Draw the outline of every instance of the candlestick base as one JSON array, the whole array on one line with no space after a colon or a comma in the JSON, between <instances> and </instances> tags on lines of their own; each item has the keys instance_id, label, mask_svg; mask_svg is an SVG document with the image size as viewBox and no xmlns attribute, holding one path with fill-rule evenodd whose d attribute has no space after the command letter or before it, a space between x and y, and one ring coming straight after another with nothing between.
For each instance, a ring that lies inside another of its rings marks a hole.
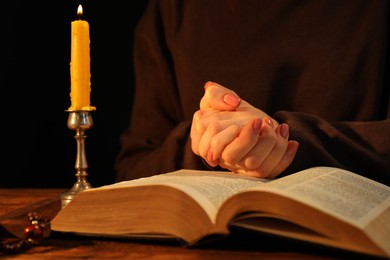
<instances>
[{"instance_id":1,"label":"candlestick base","mask_svg":"<svg viewBox=\"0 0 390 260\"><path fill-rule=\"evenodd\" d=\"M75 197L79 194L78 193L84 190L92 188L91 184L87 181L77 181L73 186L70 191L66 192L65 191L62 195L61 193L61 204L62 208L68 205L73 199Z\"/></svg>"},{"instance_id":2,"label":"candlestick base","mask_svg":"<svg viewBox=\"0 0 390 260\"><path fill-rule=\"evenodd\" d=\"M75 166L77 180L74 184L70 191L66 192L61 195L61 200L62 208L69 204L78 193L84 190L92 188L91 184L86 179L88 174L87 171L88 166L86 158L85 147L85 140L87 136L85 135L85 131L93 127L93 122L91 114L91 111L77 110L66 110L69 114L67 124L68 128L76 131L76 135L74 137L77 142L77 154Z\"/></svg>"}]
</instances>

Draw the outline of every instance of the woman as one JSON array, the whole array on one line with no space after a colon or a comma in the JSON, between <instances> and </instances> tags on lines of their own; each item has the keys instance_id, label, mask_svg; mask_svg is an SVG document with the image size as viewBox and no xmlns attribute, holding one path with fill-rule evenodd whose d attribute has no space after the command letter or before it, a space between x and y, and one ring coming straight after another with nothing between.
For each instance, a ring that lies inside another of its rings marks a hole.
<instances>
[{"instance_id":1,"label":"woman","mask_svg":"<svg viewBox=\"0 0 390 260\"><path fill-rule=\"evenodd\" d=\"M318 165L334 166L350 170L389 185L390 181L390 113L386 50L388 5L387 1L346 0L342 1L257 1L220 0L214 1L159 1L151 0L137 28L134 55L136 84L135 97L129 128L121 136L122 147L117 159L117 181L142 177L171 171L181 168L210 169L210 167L223 168L256 176L273 178ZM245 123L231 120L229 125L221 126L210 135L205 119L211 115L233 115L245 105L255 112ZM273 145L265 151L257 148L262 139L260 134L257 140L244 131L254 124L260 132L271 118L273 132L267 131L273 138ZM251 168L250 158L267 158L275 145L280 143L276 158L265 171ZM237 127L229 141L217 149L213 145L213 138L220 132L226 132L230 124ZM226 93L238 102L231 108L206 105L202 107L206 102L221 104ZM247 152L235 159L228 148L229 143ZM241 134L251 140L241 146L233 141ZM193 120L199 119L199 114L203 115L204 122L191 129ZM210 87L220 94L208 99ZM280 126L288 137L281 141Z\"/></svg>"}]
</instances>

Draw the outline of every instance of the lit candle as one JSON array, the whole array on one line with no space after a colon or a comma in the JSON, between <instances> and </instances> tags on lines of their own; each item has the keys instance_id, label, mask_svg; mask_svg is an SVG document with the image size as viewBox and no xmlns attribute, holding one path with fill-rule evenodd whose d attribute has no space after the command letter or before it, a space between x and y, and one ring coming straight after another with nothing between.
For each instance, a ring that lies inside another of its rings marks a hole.
<instances>
[{"instance_id":1,"label":"lit candle","mask_svg":"<svg viewBox=\"0 0 390 260\"><path fill-rule=\"evenodd\" d=\"M89 26L88 22L81 19L83 12L82 5L78 6L77 14L79 19L71 23L71 60L70 65L71 87L70 98L71 96L71 105L69 110L95 110L95 107L90 106L90 94L91 90L90 83L90 49Z\"/></svg>"}]
</instances>

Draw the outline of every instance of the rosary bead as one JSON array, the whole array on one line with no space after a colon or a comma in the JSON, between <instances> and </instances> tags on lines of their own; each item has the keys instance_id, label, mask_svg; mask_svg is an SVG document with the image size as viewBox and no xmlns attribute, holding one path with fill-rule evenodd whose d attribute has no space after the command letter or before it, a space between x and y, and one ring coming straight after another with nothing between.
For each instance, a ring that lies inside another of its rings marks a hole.
<instances>
[{"instance_id":1,"label":"rosary bead","mask_svg":"<svg viewBox=\"0 0 390 260\"><path fill-rule=\"evenodd\" d=\"M31 224L27 226L26 226L24 230L25 239L31 243L38 243L43 237L43 232L42 227L38 224Z\"/></svg>"}]
</instances>

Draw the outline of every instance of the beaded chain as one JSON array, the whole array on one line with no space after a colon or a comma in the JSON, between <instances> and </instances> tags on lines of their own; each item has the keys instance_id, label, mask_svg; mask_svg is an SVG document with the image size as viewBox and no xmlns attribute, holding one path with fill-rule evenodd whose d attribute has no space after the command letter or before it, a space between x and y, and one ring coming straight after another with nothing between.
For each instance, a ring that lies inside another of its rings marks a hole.
<instances>
[{"instance_id":1,"label":"beaded chain","mask_svg":"<svg viewBox=\"0 0 390 260\"><path fill-rule=\"evenodd\" d=\"M41 219L38 216L35 212L29 212L28 215L29 224L25 226L23 233L24 233L24 238L16 241L5 243L1 243L0 252L4 254L15 254L23 252L30 248L32 245L36 245L40 243L42 239L48 237L50 234L50 221Z\"/></svg>"}]
</instances>

